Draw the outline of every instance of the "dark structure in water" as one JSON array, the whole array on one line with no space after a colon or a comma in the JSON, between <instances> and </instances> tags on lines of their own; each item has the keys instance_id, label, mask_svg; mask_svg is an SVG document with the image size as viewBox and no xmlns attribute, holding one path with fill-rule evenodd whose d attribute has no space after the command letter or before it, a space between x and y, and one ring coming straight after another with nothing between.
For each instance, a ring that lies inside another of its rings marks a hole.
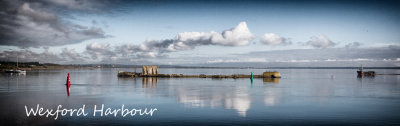
<instances>
[{"instance_id":1,"label":"dark structure in water","mask_svg":"<svg viewBox=\"0 0 400 126\"><path fill-rule=\"evenodd\" d=\"M159 75L157 66L143 66L142 69L142 73L130 72L119 71L118 73L118 77L126 77L130 78L143 77L150 77L169 78L251 78L251 75L238 74L226 75L203 75L205 74L197 75L193 75L173 74L160 74ZM253 75L253 78L281 78L281 76L279 72L265 72L261 75Z\"/></svg>"},{"instance_id":2,"label":"dark structure in water","mask_svg":"<svg viewBox=\"0 0 400 126\"><path fill-rule=\"evenodd\" d=\"M356 76L361 77L367 76L372 77L376 76L375 75L375 71L363 71L363 67L361 66L357 72L358 75Z\"/></svg>"}]
</instances>

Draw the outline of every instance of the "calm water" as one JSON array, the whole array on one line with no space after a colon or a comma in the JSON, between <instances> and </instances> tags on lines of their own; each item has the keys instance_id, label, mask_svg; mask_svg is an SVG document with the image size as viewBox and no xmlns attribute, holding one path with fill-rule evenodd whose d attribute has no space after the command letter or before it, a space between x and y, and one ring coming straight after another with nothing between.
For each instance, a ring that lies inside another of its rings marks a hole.
<instances>
[{"instance_id":1,"label":"calm water","mask_svg":"<svg viewBox=\"0 0 400 126\"><path fill-rule=\"evenodd\" d=\"M85 124L94 125L148 124L161 125L193 124L212 125L273 125L277 124L282 125L400 125L400 75L381 75L371 78L356 78L356 70L346 69L278 69L283 78L279 79L255 79L252 84L249 79L170 78L117 78L117 70L134 71L133 69L103 69L81 70L28 71L25 75L13 75L0 73L0 120L2 125L81 125ZM36 107L37 103L48 109L55 109L59 105L68 108L79 108L85 104L90 115L94 105L104 104L106 108L120 108L123 103L127 109L157 108L153 116L130 116L124 117L102 116L62 116L56 120L52 117L27 117L25 110L25 105L29 107ZM159 69L160 73L195 74L249 74L253 72L258 75L267 70L261 69ZM71 96L67 96L65 84L67 72L71 73ZM377 73L400 73L400 70L376 70Z\"/></svg>"}]
</instances>

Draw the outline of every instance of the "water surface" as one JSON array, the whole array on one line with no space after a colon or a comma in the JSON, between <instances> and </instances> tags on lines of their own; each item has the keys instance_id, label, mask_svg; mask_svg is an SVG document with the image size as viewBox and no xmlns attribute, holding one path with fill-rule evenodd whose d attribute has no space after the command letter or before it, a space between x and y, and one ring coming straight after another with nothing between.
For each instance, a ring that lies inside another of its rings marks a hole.
<instances>
[{"instance_id":1,"label":"water surface","mask_svg":"<svg viewBox=\"0 0 400 126\"><path fill-rule=\"evenodd\" d=\"M109 69L90 69L30 71L23 75L0 74L0 86L1 112L0 116L1 124L6 125L52 125L56 124L75 125L89 124L94 125L149 124L160 125L192 124L223 125L267 125L272 124L291 125L400 125L400 76L392 75L381 75L369 78L357 78L355 70L349 69L277 69L282 75L282 79L255 79L252 84L249 79L175 78L117 78L117 70L136 71L132 69L125 69L111 68ZM27 117L24 106L36 107L37 104L54 110L58 105L68 108L78 108L85 104L88 111L93 110L93 106L102 104L110 108L121 108L122 103L128 108L158 108L153 116L136 116L118 117L110 116L105 117L95 116L76 117L64 116L55 120L51 117ZM253 73L260 74L267 69L188 69L160 68L159 73L194 74L248 74ZM67 73L71 73L71 96L67 96L65 84ZM376 73L400 73L400 70L380 69Z\"/></svg>"}]
</instances>

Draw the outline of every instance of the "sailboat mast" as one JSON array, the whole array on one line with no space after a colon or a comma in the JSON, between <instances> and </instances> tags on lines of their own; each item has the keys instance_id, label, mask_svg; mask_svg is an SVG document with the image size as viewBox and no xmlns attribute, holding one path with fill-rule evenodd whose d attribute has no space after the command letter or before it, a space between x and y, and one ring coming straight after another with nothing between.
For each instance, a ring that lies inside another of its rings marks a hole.
<instances>
[{"instance_id":1,"label":"sailboat mast","mask_svg":"<svg viewBox=\"0 0 400 126\"><path fill-rule=\"evenodd\" d=\"M17 57L17 70L18 68L18 55Z\"/></svg>"}]
</instances>

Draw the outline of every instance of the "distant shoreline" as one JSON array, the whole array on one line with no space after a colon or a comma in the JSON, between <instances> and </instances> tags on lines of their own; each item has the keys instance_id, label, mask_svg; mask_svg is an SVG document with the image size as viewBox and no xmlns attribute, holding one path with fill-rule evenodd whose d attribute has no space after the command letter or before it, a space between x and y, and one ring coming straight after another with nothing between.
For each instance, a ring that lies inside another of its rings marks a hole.
<instances>
[{"instance_id":1,"label":"distant shoreline","mask_svg":"<svg viewBox=\"0 0 400 126\"><path fill-rule=\"evenodd\" d=\"M30 70L49 70L70 69L86 69L107 68L140 68L143 66L141 65L134 65L112 64L71 64L65 65L57 64L43 63L43 64L36 62L21 62L23 63L19 63L19 69ZM198 66L190 66L168 65L156 65L160 68L168 68L189 69L359 69L359 67L220 67ZM16 64L16 62L0 62L0 70L17 69ZM363 67L363 69L400 69L400 67ZM153 64L148 64L151 65Z\"/></svg>"}]
</instances>

